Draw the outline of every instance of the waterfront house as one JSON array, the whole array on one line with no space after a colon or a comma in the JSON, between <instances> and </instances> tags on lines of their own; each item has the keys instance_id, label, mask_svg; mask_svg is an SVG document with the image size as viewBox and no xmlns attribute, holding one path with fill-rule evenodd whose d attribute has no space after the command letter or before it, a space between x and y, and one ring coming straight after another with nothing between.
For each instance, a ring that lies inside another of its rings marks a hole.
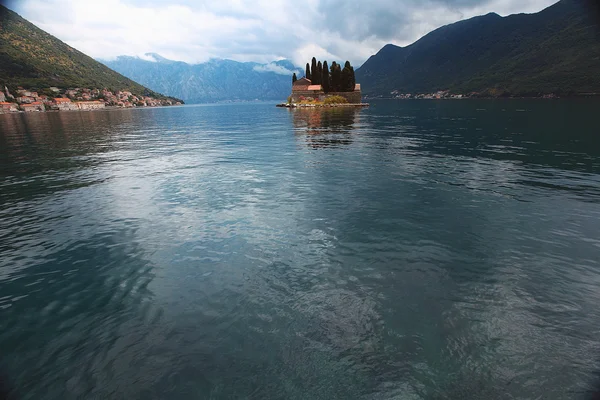
<instances>
[{"instance_id":1,"label":"waterfront house","mask_svg":"<svg viewBox=\"0 0 600 400\"><path fill-rule=\"evenodd\" d=\"M81 101L75 103L78 109L81 110L92 110L105 108L105 103L100 101Z\"/></svg>"},{"instance_id":2,"label":"waterfront house","mask_svg":"<svg viewBox=\"0 0 600 400\"><path fill-rule=\"evenodd\" d=\"M44 105L40 102L31 102L33 103L25 104L21 104L21 109L25 112L45 111Z\"/></svg>"},{"instance_id":3,"label":"waterfront house","mask_svg":"<svg viewBox=\"0 0 600 400\"><path fill-rule=\"evenodd\" d=\"M78 107L67 98L55 98L52 103L52 108L62 111L69 110L78 110Z\"/></svg>"},{"instance_id":4,"label":"waterfront house","mask_svg":"<svg viewBox=\"0 0 600 400\"><path fill-rule=\"evenodd\" d=\"M0 113L18 112L16 111L18 111L16 103L6 102L0 102Z\"/></svg>"}]
</instances>

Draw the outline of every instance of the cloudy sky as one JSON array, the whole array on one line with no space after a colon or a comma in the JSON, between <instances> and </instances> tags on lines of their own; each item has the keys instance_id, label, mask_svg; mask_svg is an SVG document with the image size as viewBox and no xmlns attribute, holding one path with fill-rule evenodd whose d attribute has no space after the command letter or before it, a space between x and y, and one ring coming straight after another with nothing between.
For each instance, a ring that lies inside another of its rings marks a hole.
<instances>
[{"instance_id":1,"label":"cloudy sky","mask_svg":"<svg viewBox=\"0 0 600 400\"><path fill-rule=\"evenodd\" d=\"M98 1L78 0L7 0L9 7L41 28L92 57L110 59L120 55L142 55L148 52L154 52L171 59L194 63L203 62L211 58L225 58L240 61L266 62L287 58L301 66L313 56L331 60L350 60L354 65L359 65L386 44L408 45L437 27L462 19L494 11L501 15L537 12L558 0L317 0L291 1L281 0L107 0Z\"/></svg>"}]
</instances>

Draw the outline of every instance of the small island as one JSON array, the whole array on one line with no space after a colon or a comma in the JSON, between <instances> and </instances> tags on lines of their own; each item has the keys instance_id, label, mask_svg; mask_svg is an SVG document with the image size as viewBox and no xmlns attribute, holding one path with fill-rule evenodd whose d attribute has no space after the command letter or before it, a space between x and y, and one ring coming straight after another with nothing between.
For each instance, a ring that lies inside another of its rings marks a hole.
<instances>
[{"instance_id":1,"label":"small island","mask_svg":"<svg viewBox=\"0 0 600 400\"><path fill-rule=\"evenodd\" d=\"M360 84L356 83L354 69L348 60L343 68L334 61L329 68L327 61L322 62L313 57L311 65L307 62L305 76L298 80L295 72L292 78L292 93L288 98L286 103L278 104L277 107L295 108L296 107L365 107L369 105L361 102L361 91Z\"/></svg>"}]
</instances>

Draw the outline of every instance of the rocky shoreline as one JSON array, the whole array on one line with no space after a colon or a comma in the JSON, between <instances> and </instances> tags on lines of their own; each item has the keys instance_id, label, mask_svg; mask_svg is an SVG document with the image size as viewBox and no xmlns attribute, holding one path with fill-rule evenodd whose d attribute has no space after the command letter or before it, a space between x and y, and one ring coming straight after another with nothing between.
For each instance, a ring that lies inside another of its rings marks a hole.
<instances>
[{"instance_id":1,"label":"rocky shoreline","mask_svg":"<svg viewBox=\"0 0 600 400\"><path fill-rule=\"evenodd\" d=\"M369 107L369 103L348 103L330 104L308 103L305 104L301 103L281 103L276 105L276 107L285 108L335 108L344 107L348 108L357 107Z\"/></svg>"}]
</instances>

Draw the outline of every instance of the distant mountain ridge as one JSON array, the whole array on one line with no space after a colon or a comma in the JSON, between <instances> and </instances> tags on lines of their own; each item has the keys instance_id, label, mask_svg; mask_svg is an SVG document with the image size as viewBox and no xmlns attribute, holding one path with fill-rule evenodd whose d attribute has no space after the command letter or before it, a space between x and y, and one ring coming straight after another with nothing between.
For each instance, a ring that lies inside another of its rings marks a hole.
<instances>
[{"instance_id":1,"label":"distant mountain ridge","mask_svg":"<svg viewBox=\"0 0 600 400\"><path fill-rule=\"evenodd\" d=\"M520 14L503 17L493 13L444 26L431 32L409 46L401 47L386 44L376 55L369 58L356 72L357 81L362 83L363 93L372 96L389 96L392 91L403 93L424 93L448 89L457 93L479 92L490 96L513 95L537 95L549 93L565 94L600 93L600 34L598 24L596 3L586 0L563 0L535 14Z\"/></svg>"},{"instance_id":2,"label":"distant mountain ridge","mask_svg":"<svg viewBox=\"0 0 600 400\"><path fill-rule=\"evenodd\" d=\"M68 88L94 88L101 89L106 88L113 91L126 90L134 94L162 98L163 96L114 71L42 30L4 6L0 5L0 83L1 87L7 86L13 89L20 86L39 89L51 87Z\"/></svg>"},{"instance_id":3,"label":"distant mountain ridge","mask_svg":"<svg viewBox=\"0 0 600 400\"><path fill-rule=\"evenodd\" d=\"M290 94L292 73L303 74L302 69L295 67L288 59L265 64L218 59L213 59L201 64L188 64L184 62L170 60L155 53L146 53L143 58L128 56L120 56L113 60L98 60L124 75L160 92L183 99L188 103L196 103L243 100L283 100Z\"/></svg>"}]
</instances>

